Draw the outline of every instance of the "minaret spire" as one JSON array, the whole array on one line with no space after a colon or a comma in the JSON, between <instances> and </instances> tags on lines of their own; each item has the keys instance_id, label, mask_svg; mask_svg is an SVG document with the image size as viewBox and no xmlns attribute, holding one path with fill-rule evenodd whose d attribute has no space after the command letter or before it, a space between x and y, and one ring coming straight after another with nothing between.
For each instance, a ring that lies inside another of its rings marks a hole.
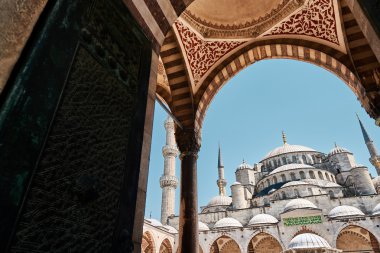
<instances>
[{"instance_id":1,"label":"minaret spire","mask_svg":"<svg viewBox=\"0 0 380 253\"><path fill-rule=\"evenodd\" d=\"M166 144L163 148L162 151L164 159L164 172L160 179L160 185L162 189L161 219L161 223L165 225L168 221L168 217L174 214L175 202L175 190L178 184L178 180L175 176L175 160L179 153L176 143L174 133L174 123L172 118L168 117L164 124L166 132Z\"/></svg>"},{"instance_id":2,"label":"minaret spire","mask_svg":"<svg viewBox=\"0 0 380 253\"><path fill-rule=\"evenodd\" d=\"M282 131L282 135L283 143L286 144L287 143L286 136L284 132L285 131Z\"/></svg>"},{"instance_id":3,"label":"minaret spire","mask_svg":"<svg viewBox=\"0 0 380 253\"><path fill-rule=\"evenodd\" d=\"M225 196L226 194L226 190L225 188L227 183L224 177L224 167L222 159L220 144L219 143L218 156L218 178L217 183L219 190L219 195L221 196Z\"/></svg>"},{"instance_id":4,"label":"minaret spire","mask_svg":"<svg viewBox=\"0 0 380 253\"><path fill-rule=\"evenodd\" d=\"M372 140L369 136L369 135L364 126L357 113L356 115L357 117L360 125L364 140L367 147L371 156L369 160L371 163L376 169L378 175L380 176L380 157L374 144Z\"/></svg>"}]
</instances>

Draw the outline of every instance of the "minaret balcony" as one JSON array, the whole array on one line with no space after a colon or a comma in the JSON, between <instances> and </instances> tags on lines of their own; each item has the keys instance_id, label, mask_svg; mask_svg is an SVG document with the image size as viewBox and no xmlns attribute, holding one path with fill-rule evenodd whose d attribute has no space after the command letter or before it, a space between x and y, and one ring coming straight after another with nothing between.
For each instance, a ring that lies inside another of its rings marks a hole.
<instances>
[{"instance_id":1,"label":"minaret balcony","mask_svg":"<svg viewBox=\"0 0 380 253\"><path fill-rule=\"evenodd\" d=\"M174 157L178 156L179 152L176 146L169 145L165 145L162 149L163 156L176 156Z\"/></svg>"},{"instance_id":2,"label":"minaret balcony","mask_svg":"<svg viewBox=\"0 0 380 253\"><path fill-rule=\"evenodd\" d=\"M172 187L176 188L178 184L178 179L174 176L162 175L164 176L161 176L160 180L160 184L161 188L168 187Z\"/></svg>"}]
</instances>

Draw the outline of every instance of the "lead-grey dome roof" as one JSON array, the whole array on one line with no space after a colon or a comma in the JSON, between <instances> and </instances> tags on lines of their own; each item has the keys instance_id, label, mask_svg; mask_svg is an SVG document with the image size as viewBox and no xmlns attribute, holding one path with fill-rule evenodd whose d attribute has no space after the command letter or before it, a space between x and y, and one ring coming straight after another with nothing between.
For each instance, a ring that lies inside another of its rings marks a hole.
<instances>
[{"instance_id":1,"label":"lead-grey dome roof","mask_svg":"<svg viewBox=\"0 0 380 253\"><path fill-rule=\"evenodd\" d=\"M274 217L272 215L266 214L262 213L264 214L258 214L256 215L250 220L248 225L252 225L252 226L256 225L269 224L274 224L278 223L278 220Z\"/></svg>"},{"instance_id":2,"label":"lead-grey dome roof","mask_svg":"<svg viewBox=\"0 0 380 253\"><path fill-rule=\"evenodd\" d=\"M281 146L274 149L268 153L266 155L262 160L262 161L270 158L273 157L288 153L301 152L317 152L317 151L311 148L299 145L291 145L287 143L285 143L285 144Z\"/></svg>"},{"instance_id":3,"label":"lead-grey dome roof","mask_svg":"<svg viewBox=\"0 0 380 253\"><path fill-rule=\"evenodd\" d=\"M331 218L347 217L358 216L363 216L365 215L362 211L355 207L346 205L342 205L334 208L329 212L328 216Z\"/></svg>"},{"instance_id":4,"label":"lead-grey dome roof","mask_svg":"<svg viewBox=\"0 0 380 253\"><path fill-rule=\"evenodd\" d=\"M290 201L285 205L284 212L285 212L296 209L317 209L316 205L314 204L310 201L306 199L298 198Z\"/></svg>"},{"instance_id":5,"label":"lead-grey dome roof","mask_svg":"<svg viewBox=\"0 0 380 253\"><path fill-rule=\"evenodd\" d=\"M272 175L281 172L290 171L288 170L305 169L316 169L316 168L310 165L305 164L291 163L293 164L289 164L283 165L277 168L272 171L271 171L269 175Z\"/></svg>"},{"instance_id":6,"label":"lead-grey dome roof","mask_svg":"<svg viewBox=\"0 0 380 253\"><path fill-rule=\"evenodd\" d=\"M218 195L220 196L216 196L212 198L209 202L207 206L209 207L212 206L218 206L223 205L227 206L231 204L232 202L232 198L228 196L222 196Z\"/></svg>"},{"instance_id":7,"label":"lead-grey dome roof","mask_svg":"<svg viewBox=\"0 0 380 253\"><path fill-rule=\"evenodd\" d=\"M226 217L221 219L215 223L214 228L218 228L231 227L243 227L241 223L235 219L234 218Z\"/></svg>"},{"instance_id":8,"label":"lead-grey dome roof","mask_svg":"<svg viewBox=\"0 0 380 253\"><path fill-rule=\"evenodd\" d=\"M291 240L288 248L291 249L301 249L320 248L331 248L331 247L327 241L323 238L315 234L309 233L304 233L296 236Z\"/></svg>"}]
</instances>

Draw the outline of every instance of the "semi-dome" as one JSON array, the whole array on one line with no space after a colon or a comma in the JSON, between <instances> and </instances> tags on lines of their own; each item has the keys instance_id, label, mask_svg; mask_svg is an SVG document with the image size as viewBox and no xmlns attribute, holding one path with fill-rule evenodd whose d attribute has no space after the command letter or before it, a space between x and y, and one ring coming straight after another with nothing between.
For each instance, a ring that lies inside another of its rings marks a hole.
<instances>
[{"instance_id":1,"label":"semi-dome","mask_svg":"<svg viewBox=\"0 0 380 253\"><path fill-rule=\"evenodd\" d=\"M287 143L283 144L285 145L276 148L268 153L262 160L262 161L267 159L273 157L288 153L301 152L317 152L317 151L311 148L299 145L291 145Z\"/></svg>"},{"instance_id":2,"label":"semi-dome","mask_svg":"<svg viewBox=\"0 0 380 253\"><path fill-rule=\"evenodd\" d=\"M220 196L216 196L212 198L209 202L207 206L218 206L223 205L227 206L231 204L232 202L232 198L228 196L222 196L218 195Z\"/></svg>"},{"instance_id":3,"label":"semi-dome","mask_svg":"<svg viewBox=\"0 0 380 253\"><path fill-rule=\"evenodd\" d=\"M147 223L150 223L152 226L161 227L163 226L162 223L155 219L154 219L148 218L150 219L144 219L149 222Z\"/></svg>"},{"instance_id":4,"label":"semi-dome","mask_svg":"<svg viewBox=\"0 0 380 253\"><path fill-rule=\"evenodd\" d=\"M166 225L162 227L168 230L168 232L173 233L178 233L178 232L174 227L167 225Z\"/></svg>"},{"instance_id":5,"label":"semi-dome","mask_svg":"<svg viewBox=\"0 0 380 253\"><path fill-rule=\"evenodd\" d=\"M252 169L252 166L247 163L243 160L243 163L238 166L237 170L242 169Z\"/></svg>"},{"instance_id":6,"label":"semi-dome","mask_svg":"<svg viewBox=\"0 0 380 253\"><path fill-rule=\"evenodd\" d=\"M301 180L309 184L316 185L320 187L326 188L333 187L342 187L342 186L336 183L330 181L319 179L305 179Z\"/></svg>"},{"instance_id":7,"label":"semi-dome","mask_svg":"<svg viewBox=\"0 0 380 253\"><path fill-rule=\"evenodd\" d=\"M342 147L336 146L329 152L328 156L329 155L330 156L342 153L351 153L350 151Z\"/></svg>"},{"instance_id":8,"label":"semi-dome","mask_svg":"<svg viewBox=\"0 0 380 253\"><path fill-rule=\"evenodd\" d=\"M285 212L296 209L316 209L317 207L310 201L305 199L299 198L289 201L285 206L284 211Z\"/></svg>"},{"instance_id":9,"label":"semi-dome","mask_svg":"<svg viewBox=\"0 0 380 253\"><path fill-rule=\"evenodd\" d=\"M270 224L274 224L278 223L278 220L274 217L272 215L266 214L257 214L249 221L249 225L255 226L254 225Z\"/></svg>"},{"instance_id":10,"label":"semi-dome","mask_svg":"<svg viewBox=\"0 0 380 253\"><path fill-rule=\"evenodd\" d=\"M374 208L372 212L372 215L380 215L380 203L378 204L374 207Z\"/></svg>"},{"instance_id":11,"label":"semi-dome","mask_svg":"<svg viewBox=\"0 0 380 253\"><path fill-rule=\"evenodd\" d=\"M198 227L199 231L202 231L200 232L204 231L208 231L209 229L209 227L204 223L199 221L198 223Z\"/></svg>"},{"instance_id":12,"label":"semi-dome","mask_svg":"<svg viewBox=\"0 0 380 253\"><path fill-rule=\"evenodd\" d=\"M306 164L302 164L292 163L293 164L289 164L283 165L277 168L270 172L270 175L290 170L301 169L315 169L314 167Z\"/></svg>"},{"instance_id":13,"label":"semi-dome","mask_svg":"<svg viewBox=\"0 0 380 253\"><path fill-rule=\"evenodd\" d=\"M320 248L331 248L331 247L327 241L323 238L315 234L309 233L304 233L296 236L291 240L288 248L291 249L301 249Z\"/></svg>"},{"instance_id":14,"label":"semi-dome","mask_svg":"<svg viewBox=\"0 0 380 253\"><path fill-rule=\"evenodd\" d=\"M292 181L290 182L289 182L285 184L282 186L280 187L283 188L292 186L307 185L308 185L308 183L303 181Z\"/></svg>"},{"instance_id":15,"label":"semi-dome","mask_svg":"<svg viewBox=\"0 0 380 253\"><path fill-rule=\"evenodd\" d=\"M342 205L334 208L329 212L328 216L331 218L346 217L359 216L363 216L365 215L362 211L357 208L352 206Z\"/></svg>"},{"instance_id":16,"label":"semi-dome","mask_svg":"<svg viewBox=\"0 0 380 253\"><path fill-rule=\"evenodd\" d=\"M215 223L214 228L218 228L231 227L243 227L241 223L235 219L234 218L226 217L228 218L223 218Z\"/></svg>"}]
</instances>

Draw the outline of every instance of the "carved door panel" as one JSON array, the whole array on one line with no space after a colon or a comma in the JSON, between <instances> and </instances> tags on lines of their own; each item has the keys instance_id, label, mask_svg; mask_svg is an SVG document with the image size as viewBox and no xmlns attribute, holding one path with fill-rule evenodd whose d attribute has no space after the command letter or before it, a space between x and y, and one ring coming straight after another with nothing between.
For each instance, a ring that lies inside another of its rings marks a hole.
<instances>
[{"instance_id":1,"label":"carved door panel","mask_svg":"<svg viewBox=\"0 0 380 253\"><path fill-rule=\"evenodd\" d=\"M0 123L0 200L2 204L0 212L0 235L2 239L1 249L16 252L129 252L131 248L137 188L139 173L150 67L151 46L121 1L117 0L58 0L49 2L8 84L9 89L2 96Z\"/></svg>"}]
</instances>

